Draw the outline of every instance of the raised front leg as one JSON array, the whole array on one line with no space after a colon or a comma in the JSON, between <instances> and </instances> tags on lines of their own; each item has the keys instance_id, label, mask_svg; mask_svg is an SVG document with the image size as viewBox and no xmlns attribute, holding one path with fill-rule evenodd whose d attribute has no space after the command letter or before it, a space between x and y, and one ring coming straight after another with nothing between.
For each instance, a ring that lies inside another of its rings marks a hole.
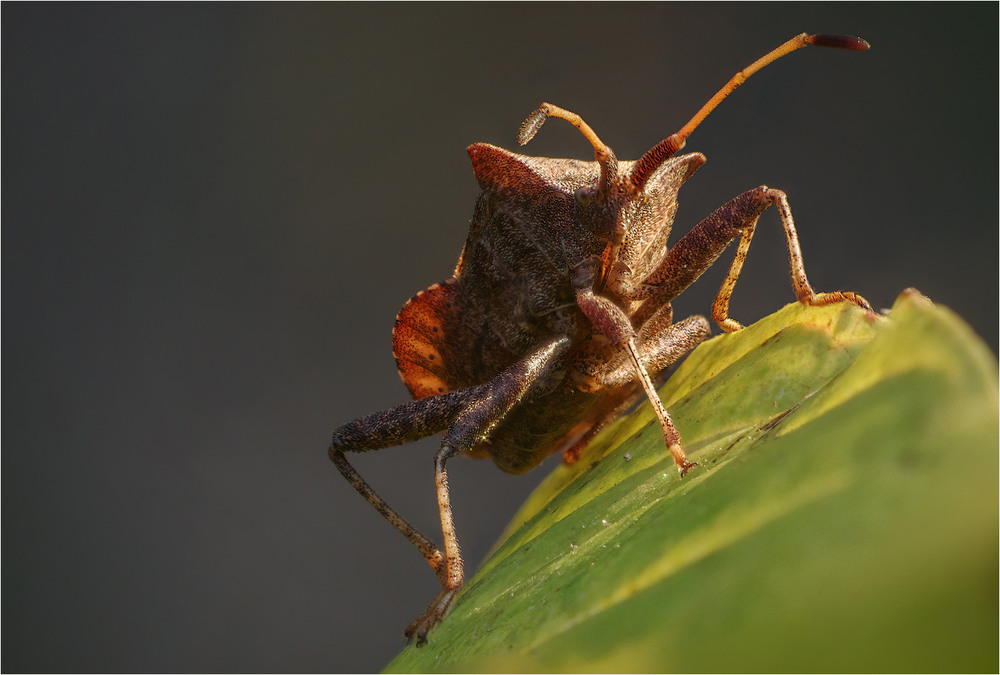
<instances>
[{"instance_id":1,"label":"raised front leg","mask_svg":"<svg viewBox=\"0 0 1000 675\"><path fill-rule=\"evenodd\" d=\"M451 509L446 464L449 458L469 449L485 436L519 401L530 396L533 389L548 386L548 377L569 345L569 338L562 338L550 342L484 384L418 400L350 422L334 432L328 456L361 495L421 552L435 571L443 588L428 607L404 632L408 640L424 644L429 630L445 616L464 580L463 565ZM344 456L347 451L359 452L397 445L446 430L442 444L434 457L435 481L444 545L443 553L429 539L406 521L362 478Z\"/></svg>"},{"instance_id":2,"label":"raised front leg","mask_svg":"<svg viewBox=\"0 0 1000 675\"><path fill-rule=\"evenodd\" d=\"M748 251L759 215L772 204L777 204L787 240L792 283L797 299L805 304L822 305L844 301L851 302L871 312L871 305L857 293L837 291L818 297L807 280L796 230L786 195L783 191L762 186L742 194L720 207L697 225L670 248L662 264L636 290L631 298L656 305L670 301L684 290L712 264L734 238L741 238L732 264L713 305L712 318L728 333L743 327L728 316L730 298ZM649 311L644 304L640 312Z\"/></svg>"}]
</instances>

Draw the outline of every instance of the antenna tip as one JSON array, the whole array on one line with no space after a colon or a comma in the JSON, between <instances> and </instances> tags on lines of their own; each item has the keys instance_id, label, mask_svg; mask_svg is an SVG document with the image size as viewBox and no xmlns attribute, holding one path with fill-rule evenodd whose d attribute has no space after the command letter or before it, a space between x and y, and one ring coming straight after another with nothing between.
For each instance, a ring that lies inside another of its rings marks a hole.
<instances>
[{"instance_id":1,"label":"antenna tip","mask_svg":"<svg viewBox=\"0 0 1000 675\"><path fill-rule=\"evenodd\" d=\"M855 50L866 50L870 49L870 44L865 40L859 37L846 35L824 34L809 35L805 40L808 44L816 46Z\"/></svg>"},{"instance_id":2,"label":"antenna tip","mask_svg":"<svg viewBox=\"0 0 1000 675\"><path fill-rule=\"evenodd\" d=\"M543 103L539 108L534 111L525 119L520 128L516 137L516 140L519 145L524 145L534 137L548 116L549 110L547 103Z\"/></svg>"}]
</instances>

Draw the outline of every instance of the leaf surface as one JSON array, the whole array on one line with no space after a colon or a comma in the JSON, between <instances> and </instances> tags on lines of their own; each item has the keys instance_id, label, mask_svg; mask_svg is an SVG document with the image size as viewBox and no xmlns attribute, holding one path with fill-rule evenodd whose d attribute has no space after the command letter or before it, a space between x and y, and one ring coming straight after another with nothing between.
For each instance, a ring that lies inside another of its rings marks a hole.
<instances>
[{"instance_id":1,"label":"leaf surface","mask_svg":"<svg viewBox=\"0 0 1000 675\"><path fill-rule=\"evenodd\" d=\"M578 671L632 672L701 671L997 671L998 617L998 392L996 360L981 341L954 315L911 290L902 294L888 317L875 317L847 303L817 308L793 304L741 331L709 340L694 351L660 391L691 457L701 465L680 478L648 403L603 430L575 465L560 465L529 498L425 647L408 647L387 667L387 671Z\"/></svg>"}]
</instances>

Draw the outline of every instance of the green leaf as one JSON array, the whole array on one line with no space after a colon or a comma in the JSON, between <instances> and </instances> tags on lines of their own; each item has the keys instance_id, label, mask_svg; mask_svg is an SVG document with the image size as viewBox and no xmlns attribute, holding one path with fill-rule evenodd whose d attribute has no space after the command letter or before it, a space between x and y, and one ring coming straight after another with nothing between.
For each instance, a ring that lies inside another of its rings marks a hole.
<instances>
[{"instance_id":1,"label":"green leaf","mask_svg":"<svg viewBox=\"0 0 1000 675\"><path fill-rule=\"evenodd\" d=\"M911 290L902 294L888 317L875 317L847 304L816 308L794 304L739 332L710 339L693 352L660 392L691 456L701 465L680 478L647 403L597 436L577 465L560 465L530 497L425 647L408 647L387 667L387 671L906 671L995 672L998 668L998 386L996 359L960 319Z\"/></svg>"}]
</instances>

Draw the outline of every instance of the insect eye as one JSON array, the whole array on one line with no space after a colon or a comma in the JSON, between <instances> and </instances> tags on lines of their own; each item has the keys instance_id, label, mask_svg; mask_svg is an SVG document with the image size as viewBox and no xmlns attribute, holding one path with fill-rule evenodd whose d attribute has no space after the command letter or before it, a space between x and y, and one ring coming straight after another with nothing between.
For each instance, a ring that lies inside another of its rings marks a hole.
<instances>
[{"instance_id":1,"label":"insect eye","mask_svg":"<svg viewBox=\"0 0 1000 675\"><path fill-rule=\"evenodd\" d=\"M592 201L593 197L590 189L581 187L575 190L574 196L578 204L582 206L588 206Z\"/></svg>"}]
</instances>

